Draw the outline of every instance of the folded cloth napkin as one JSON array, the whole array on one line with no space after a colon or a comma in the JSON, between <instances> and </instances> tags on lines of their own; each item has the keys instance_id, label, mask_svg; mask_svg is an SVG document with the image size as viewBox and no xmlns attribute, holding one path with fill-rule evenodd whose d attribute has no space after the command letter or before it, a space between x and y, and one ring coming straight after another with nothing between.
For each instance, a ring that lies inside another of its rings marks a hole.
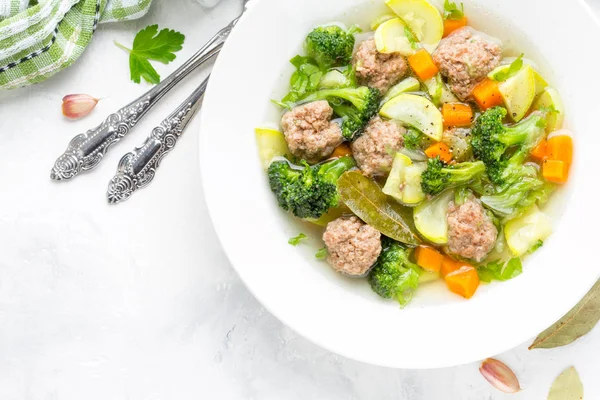
<instances>
[{"instance_id":1,"label":"folded cloth napkin","mask_svg":"<svg viewBox=\"0 0 600 400\"><path fill-rule=\"evenodd\" d=\"M0 0L0 89L9 89L41 82L75 62L81 55L91 40L99 22L107 22L129 20L141 17L148 11L152 0Z\"/></svg>"}]
</instances>

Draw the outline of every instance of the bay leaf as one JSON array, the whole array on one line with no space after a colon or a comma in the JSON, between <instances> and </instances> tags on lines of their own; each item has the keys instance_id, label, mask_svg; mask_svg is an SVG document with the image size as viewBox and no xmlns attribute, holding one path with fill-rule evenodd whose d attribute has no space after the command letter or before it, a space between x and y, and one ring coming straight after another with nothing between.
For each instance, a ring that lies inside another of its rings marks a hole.
<instances>
[{"instance_id":1,"label":"bay leaf","mask_svg":"<svg viewBox=\"0 0 600 400\"><path fill-rule=\"evenodd\" d=\"M578 373L574 367L571 367L566 370L555 380L550 389L547 400L583 400L583 386Z\"/></svg>"},{"instance_id":2,"label":"bay leaf","mask_svg":"<svg viewBox=\"0 0 600 400\"><path fill-rule=\"evenodd\" d=\"M557 322L540 334L529 348L530 350L538 348L542 348L546 349L559 347L567 345L571 343L590 332L600 320L600 279L580 302L576 306Z\"/></svg>"},{"instance_id":3,"label":"bay leaf","mask_svg":"<svg viewBox=\"0 0 600 400\"><path fill-rule=\"evenodd\" d=\"M421 242L415 230L412 209L389 200L378 185L358 171L350 171L342 175L338 181L338 188L342 200L350 210L366 223L379 231L384 235L403 243L411 245L417 245Z\"/></svg>"}]
</instances>

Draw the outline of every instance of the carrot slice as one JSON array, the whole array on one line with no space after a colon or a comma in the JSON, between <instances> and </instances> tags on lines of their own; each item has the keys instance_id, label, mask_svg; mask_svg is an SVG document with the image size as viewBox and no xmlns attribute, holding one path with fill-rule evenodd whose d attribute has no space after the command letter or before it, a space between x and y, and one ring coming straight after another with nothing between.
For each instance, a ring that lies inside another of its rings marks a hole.
<instances>
[{"instance_id":1,"label":"carrot slice","mask_svg":"<svg viewBox=\"0 0 600 400\"><path fill-rule=\"evenodd\" d=\"M552 160L556 160L561 161L568 165L572 164L573 154L573 142L571 137L566 135L562 135L558 136L555 136L549 139L548 140L548 158Z\"/></svg>"},{"instance_id":2,"label":"carrot slice","mask_svg":"<svg viewBox=\"0 0 600 400\"><path fill-rule=\"evenodd\" d=\"M473 113L472 109L469 105L461 103L445 103L442 108L442 112L445 125L451 127L457 127L470 126L473 121Z\"/></svg>"},{"instance_id":3,"label":"carrot slice","mask_svg":"<svg viewBox=\"0 0 600 400\"><path fill-rule=\"evenodd\" d=\"M482 110L486 110L492 107L497 106L503 104L503 99L501 94L499 90L497 82L490 79L486 79L474 88L473 95L477 103Z\"/></svg>"},{"instance_id":4,"label":"carrot slice","mask_svg":"<svg viewBox=\"0 0 600 400\"><path fill-rule=\"evenodd\" d=\"M480 280L476 269L471 266L462 266L457 270L452 272L445 276L445 281L448 287L451 291L468 299L470 299L476 292L480 284Z\"/></svg>"},{"instance_id":5,"label":"carrot slice","mask_svg":"<svg viewBox=\"0 0 600 400\"><path fill-rule=\"evenodd\" d=\"M565 183L568 181L569 169L569 165L563 161L558 160L546 159L542 165L542 174L545 179L551 182L558 183Z\"/></svg>"},{"instance_id":6,"label":"carrot slice","mask_svg":"<svg viewBox=\"0 0 600 400\"><path fill-rule=\"evenodd\" d=\"M442 262L442 266L440 272L442 277L444 277L453 272L457 270L462 266L465 265L456 261L449 257L444 257L443 261Z\"/></svg>"},{"instance_id":7,"label":"carrot slice","mask_svg":"<svg viewBox=\"0 0 600 400\"><path fill-rule=\"evenodd\" d=\"M416 250L415 256L417 261L418 265L427 271L432 272L439 272L442 266L442 263L444 256L432 247L424 246L419 246Z\"/></svg>"},{"instance_id":8,"label":"carrot slice","mask_svg":"<svg viewBox=\"0 0 600 400\"><path fill-rule=\"evenodd\" d=\"M448 163L453 159L452 153L449 147L444 142L440 142L431 146L425 150L426 155L430 158L440 157L440 159L446 163Z\"/></svg>"},{"instance_id":9,"label":"carrot slice","mask_svg":"<svg viewBox=\"0 0 600 400\"><path fill-rule=\"evenodd\" d=\"M424 81L434 77L439 71L430 54L427 50L421 49L414 54L409 56L408 60L411 67L418 78Z\"/></svg>"},{"instance_id":10,"label":"carrot slice","mask_svg":"<svg viewBox=\"0 0 600 400\"><path fill-rule=\"evenodd\" d=\"M334 151L331 156L331 158L340 158L346 156L350 156L352 155L352 151L350 147L346 143L342 143L344 144L339 145Z\"/></svg>"},{"instance_id":11,"label":"carrot slice","mask_svg":"<svg viewBox=\"0 0 600 400\"><path fill-rule=\"evenodd\" d=\"M531 155L535 160L540 161L544 160L548 155L547 142L548 141L544 140L538 144L531 152Z\"/></svg>"},{"instance_id":12,"label":"carrot slice","mask_svg":"<svg viewBox=\"0 0 600 400\"><path fill-rule=\"evenodd\" d=\"M444 37L448 36L455 31L467 25L469 23L468 22L467 18L463 16L461 19L446 19L444 22Z\"/></svg>"}]
</instances>

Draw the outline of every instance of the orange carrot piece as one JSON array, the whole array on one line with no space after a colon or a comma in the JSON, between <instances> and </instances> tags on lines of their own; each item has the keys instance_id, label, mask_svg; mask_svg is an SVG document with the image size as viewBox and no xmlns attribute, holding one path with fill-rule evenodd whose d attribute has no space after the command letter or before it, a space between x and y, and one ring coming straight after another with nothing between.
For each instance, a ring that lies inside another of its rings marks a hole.
<instances>
[{"instance_id":1,"label":"orange carrot piece","mask_svg":"<svg viewBox=\"0 0 600 400\"><path fill-rule=\"evenodd\" d=\"M444 37L448 36L455 31L467 25L469 23L468 22L467 18L463 16L461 19L446 19L444 22Z\"/></svg>"},{"instance_id":2,"label":"orange carrot piece","mask_svg":"<svg viewBox=\"0 0 600 400\"><path fill-rule=\"evenodd\" d=\"M430 158L440 157L440 159L446 163L449 163L453 158L452 152L448 146L444 142L440 142L431 146L425 150L426 155Z\"/></svg>"},{"instance_id":3,"label":"orange carrot piece","mask_svg":"<svg viewBox=\"0 0 600 400\"><path fill-rule=\"evenodd\" d=\"M542 174L544 178L548 181L561 184L567 182L569 173L569 165L563 161L557 160L545 159L542 165Z\"/></svg>"},{"instance_id":4,"label":"orange carrot piece","mask_svg":"<svg viewBox=\"0 0 600 400\"><path fill-rule=\"evenodd\" d=\"M441 268L443 259L443 255L433 248L426 246L420 246L416 249L416 253L415 255L418 265L427 271L432 272L439 272Z\"/></svg>"},{"instance_id":5,"label":"orange carrot piece","mask_svg":"<svg viewBox=\"0 0 600 400\"><path fill-rule=\"evenodd\" d=\"M477 103L482 110L486 110L492 107L502 105L503 103L503 99L501 94L499 90L497 82L487 78L478 85L477 85L473 91L473 95Z\"/></svg>"},{"instance_id":6,"label":"orange carrot piece","mask_svg":"<svg viewBox=\"0 0 600 400\"><path fill-rule=\"evenodd\" d=\"M465 265L449 257L444 257L441 268L440 272L442 277L444 277L453 272L457 270L462 266Z\"/></svg>"},{"instance_id":7,"label":"orange carrot piece","mask_svg":"<svg viewBox=\"0 0 600 400\"><path fill-rule=\"evenodd\" d=\"M442 108L442 112L445 125L449 127L459 127L470 126L473 121L473 113L472 109L468 104L458 103L445 103Z\"/></svg>"},{"instance_id":8,"label":"orange carrot piece","mask_svg":"<svg viewBox=\"0 0 600 400\"><path fill-rule=\"evenodd\" d=\"M350 156L352 155L352 151L350 147L346 143L342 143L344 144L339 145L334 151L331 156L331 158L340 158L346 156Z\"/></svg>"},{"instance_id":9,"label":"orange carrot piece","mask_svg":"<svg viewBox=\"0 0 600 400\"><path fill-rule=\"evenodd\" d=\"M409 56L408 60L411 67L418 78L424 81L434 77L439 72L438 68L434 62L432 57L428 51L424 49L421 49L414 54Z\"/></svg>"},{"instance_id":10,"label":"orange carrot piece","mask_svg":"<svg viewBox=\"0 0 600 400\"><path fill-rule=\"evenodd\" d=\"M548 159L562 161L566 164L571 165L572 164L573 154L573 142L571 137L566 135L562 135L558 136L555 136L549 139L548 140Z\"/></svg>"},{"instance_id":11,"label":"orange carrot piece","mask_svg":"<svg viewBox=\"0 0 600 400\"><path fill-rule=\"evenodd\" d=\"M538 161L542 161L548 156L547 141L543 139L531 152L531 157Z\"/></svg>"},{"instance_id":12,"label":"orange carrot piece","mask_svg":"<svg viewBox=\"0 0 600 400\"><path fill-rule=\"evenodd\" d=\"M476 269L471 266L462 266L461 268L446 275L444 279L449 289L453 292L468 299L470 299L476 292L480 284L480 280Z\"/></svg>"}]
</instances>

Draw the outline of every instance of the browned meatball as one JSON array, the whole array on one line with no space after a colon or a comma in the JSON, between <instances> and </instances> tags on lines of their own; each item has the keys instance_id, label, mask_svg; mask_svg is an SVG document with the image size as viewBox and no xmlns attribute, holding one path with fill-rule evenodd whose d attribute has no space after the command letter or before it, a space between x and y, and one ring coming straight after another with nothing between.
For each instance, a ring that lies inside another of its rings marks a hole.
<instances>
[{"instance_id":1,"label":"browned meatball","mask_svg":"<svg viewBox=\"0 0 600 400\"><path fill-rule=\"evenodd\" d=\"M462 100L468 99L476 85L486 78L487 74L500 64L502 50L499 45L487 39L473 28L465 27L456 31L442 41L433 55L434 60L443 76L448 79L451 90Z\"/></svg>"},{"instance_id":2,"label":"browned meatball","mask_svg":"<svg viewBox=\"0 0 600 400\"><path fill-rule=\"evenodd\" d=\"M374 39L369 39L360 44L353 58L353 64L356 69L356 75L360 84L368 86L377 89L383 94L402 79L406 74L408 70L408 66L404 57L398 54L383 54L378 52L376 46Z\"/></svg>"},{"instance_id":3,"label":"browned meatball","mask_svg":"<svg viewBox=\"0 0 600 400\"><path fill-rule=\"evenodd\" d=\"M343 138L340 126L331 121L333 110L330 106L327 101L316 101L295 108L283 115L281 123L284 132L284 136L290 151L293 155L310 163L316 163L325 159L331 155L337 146L343 142Z\"/></svg>"},{"instance_id":4,"label":"browned meatball","mask_svg":"<svg viewBox=\"0 0 600 400\"><path fill-rule=\"evenodd\" d=\"M328 224L323 237L325 243L329 254L328 259L329 264L338 272L353 276L361 276L365 275L377 260L382 250L381 239L381 235L379 231L364 223L354 215L349 217L341 217Z\"/></svg>"},{"instance_id":5,"label":"browned meatball","mask_svg":"<svg viewBox=\"0 0 600 400\"><path fill-rule=\"evenodd\" d=\"M449 227L449 237L448 248L452 253L462 257L480 262L489 254L494 247L497 239L498 233L497 229L479 201L474 199L471 199L459 206L451 202L448 210L447 219Z\"/></svg>"},{"instance_id":6,"label":"browned meatball","mask_svg":"<svg viewBox=\"0 0 600 400\"><path fill-rule=\"evenodd\" d=\"M372 119L366 127L363 135L354 141L352 145L352 149L354 157L359 167L365 175L372 176L385 175L390 172L393 161L393 154L403 148L404 140L403 136L407 130L390 121L385 121L377 116Z\"/></svg>"}]
</instances>

